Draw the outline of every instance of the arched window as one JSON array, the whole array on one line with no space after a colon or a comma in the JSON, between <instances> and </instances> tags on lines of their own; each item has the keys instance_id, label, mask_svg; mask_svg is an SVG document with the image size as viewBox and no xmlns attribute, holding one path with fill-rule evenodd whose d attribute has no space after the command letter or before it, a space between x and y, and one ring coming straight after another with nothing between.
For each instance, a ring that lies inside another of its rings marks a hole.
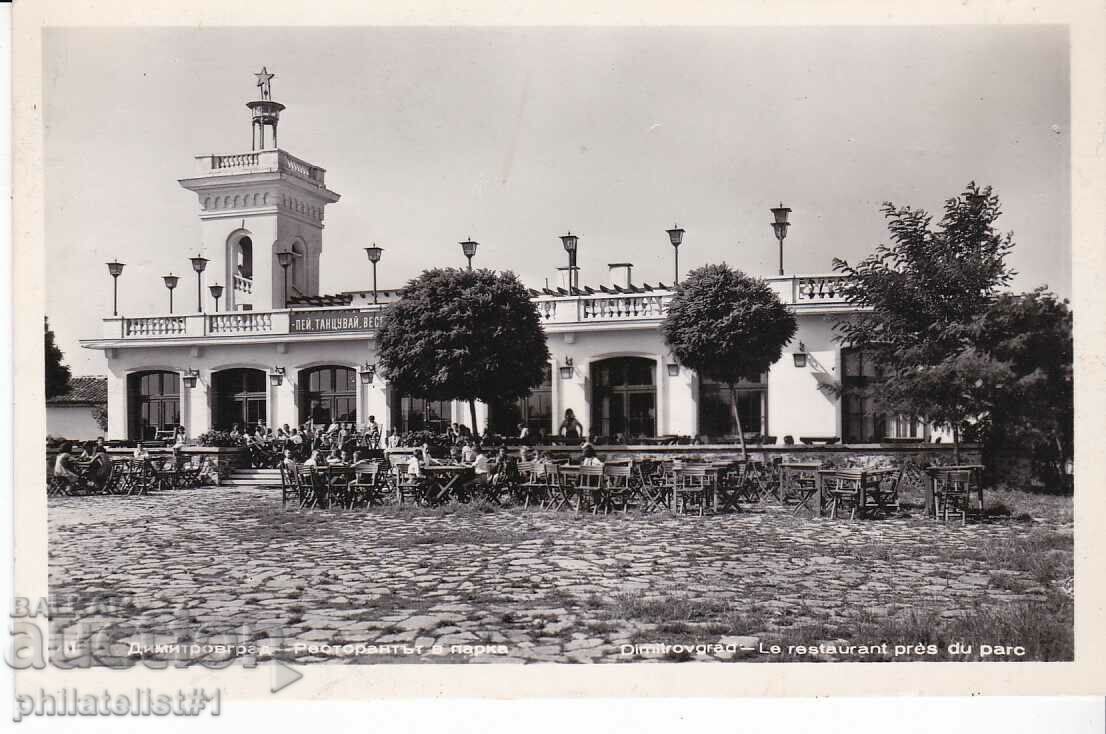
<instances>
[{"instance_id":1,"label":"arched window","mask_svg":"<svg viewBox=\"0 0 1106 734\"><path fill-rule=\"evenodd\" d=\"M293 257L291 268L291 285L301 294L306 293L307 269L306 247L302 241L298 240L292 243L291 250Z\"/></svg>"},{"instance_id":2,"label":"arched window","mask_svg":"<svg viewBox=\"0 0 1106 734\"><path fill-rule=\"evenodd\" d=\"M243 236L236 242L235 255L235 260L236 266L235 275L248 280L252 280L253 272L253 260L252 241L249 236Z\"/></svg>"},{"instance_id":3,"label":"arched window","mask_svg":"<svg viewBox=\"0 0 1106 734\"><path fill-rule=\"evenodd\" d=\"M592 415L591 432L613 438L620 437L627 441L636 437L651 437L656 435L656 388L655 384L656 362L650 359L635 357L620 357L598 361L591 365L592 397Z\"/></svg>"},{"instance_id":4,"label":"arched window","mask_svg":"<svg viewBox=\"0 0 1106 734\"><path fill-rule=\"evenodd\" d=\"M322 366L300 371L297 382L299 410L299 422L302 424L310 421L318 425L326 426L334 422L357 422L357 393L358 375L355 369L338 366Z\"/></svg>"},{"instance_id":5,"label":"arched window","mask_svg":"<svg viewBox=\"0 0 1106 734\"><path fill-rule=\"evenodd\" d=\"M154 440L158 431L173 430L180 422L180 382L178 373L166 371L147 371L129 375L127 380L129 424L129 439L139 441Z\"/></svg>"}]
</instances>

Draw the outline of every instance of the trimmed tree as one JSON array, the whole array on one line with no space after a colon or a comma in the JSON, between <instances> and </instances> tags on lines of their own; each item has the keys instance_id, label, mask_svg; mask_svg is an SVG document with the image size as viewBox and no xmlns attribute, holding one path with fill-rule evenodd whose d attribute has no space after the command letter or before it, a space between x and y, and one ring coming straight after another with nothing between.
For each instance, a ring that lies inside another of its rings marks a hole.
<instances>
[{"instance_id":1,"label":"trimmed tree","mask_svg":"<svg viewBox=\"0 0 1106 734\"><path fill-rule=\"evenodd\" d=\"M56 344L55 336L48 323L48 317L44 320L45 366L45 395L47 399L67 393L69 389L70 369L63 362L63 353Z\"/></svg>"},{"instance_id":2,"label":"trimmed tree","mask_svg":"<svg viewBox=\"0 0 1106 734\"><path fill-rule=\"evenodd\" d=\"M540 316L526 288L512 272L497 273L490 270L431 269L406 284L402 298L387 309L378 336L379 360L384 376L401 392L416 397L435 400L467 400L473 431L477 433L475 401L514 400L526 396L543 381L549 354Z\"/></svg>"},{"instance_id":3,"label":"trimmed tree","mask_svg":"<svg viewBox=\"0 0 1106 734\"><path fill-rule=\"evenodd\" d=\"M679 362L705 376L728 385L731 399L731 416L737 431L743 458L747 456L743 430L738 409L736 385L744 379L756 380L782 357L782 348L795 336L797 328L795 317L765 282L723 264L709 265L691 271L677 288L662 326L665 342Z\"/></svg>"},{"instance_id":4,"label":"trimmed tree","mask_svg":"<svg viewBox=\"0 0 1106 734\"><path fill-rule=\"evenodd\" d=\"M960 195L946 200L942 220L934 227L931 216L923 210L884 204L892 245L880 245L874 253L854 266L835 258L834 269L848 278L841 288L848 301L862 309L857 315L836 325L839 341L867 350L882 367L885 376L870 392L879 411L918 417L934 425L952 428L957 462L962 429L986 410L988 386L1001 378L993 362L972 349L972 324L989 308L999 289L1007 285L1014 274L1004 263L1013 245L1012 233L1000 234L993 225L1000 214L999 201L989 186L982 190L972 181Z\"/></svg>"}]
</instances>

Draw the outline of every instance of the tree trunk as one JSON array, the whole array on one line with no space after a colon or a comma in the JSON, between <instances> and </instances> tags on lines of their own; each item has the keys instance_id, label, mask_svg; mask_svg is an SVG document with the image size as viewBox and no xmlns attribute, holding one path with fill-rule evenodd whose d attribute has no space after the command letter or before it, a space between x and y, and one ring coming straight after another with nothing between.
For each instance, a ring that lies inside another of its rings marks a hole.
<instances>
[{"instance_id":1,"label":"tree trunk","mask_svg":"<svg viewBox=\"0 0 1106 734\"><path fill-rule=\"evenodd\" d=\"M953 424L954 455L954 465L960 465L960 434L958 425Z\"/></svg>"},{"instance_id":2,"label":"tree trunk","mask_svg":"<svg viewBox=\"0 0 1106 734\"><path fill-rule=\"evenodd\" d=\"M732 415L737 432L741 449L742 458L743 462L747 460L747 453L743 429L740 419L737 402L737 394L735 385L731 382L729 386L731 401L731 407Z\"/></svg>"},{"instance_id":3,"label":"tree trunk","mask_svg":"<svg viewBox=\"0 0 1106 734\"><path fill-rule=\"evenodd\" d=\"M471 427L473 435L474 443L477 443L480 435L477 427L477 423L475 401L473 398L468 401L469 404Z\"/></svg>"}]
</instances>

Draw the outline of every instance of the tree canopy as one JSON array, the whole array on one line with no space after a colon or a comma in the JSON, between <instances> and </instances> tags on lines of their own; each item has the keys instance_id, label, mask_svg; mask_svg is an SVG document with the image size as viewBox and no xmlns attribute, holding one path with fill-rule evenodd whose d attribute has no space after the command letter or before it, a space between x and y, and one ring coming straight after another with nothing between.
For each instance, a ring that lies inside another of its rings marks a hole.
<instances>
[{"instance_id":1,"label":"tree canopy","mask_svg":"<svg viewBox=\"0 0 1106 734\"><path fill-rule=\"evenodd\" d=\"M54 332L49 328L48 317L44 320L45 366L45 394L47 399L67 393L69 389L70 369L63 362L63 353L56 344Z\"/></svg>"},{"instance_id":2,"label":"tree canopy","mask_svg":"<svg viewBox=\"0 0 1106 734\"><path fill-rule=\"evenodd\" d=\"M708 265L691 271L677 288L661 328L667 345L679 362L707 377L728 384L730 388L732 416L744 454L745 448L743 432L737 409L736 384L744 379L756 380L782 357L782 349L795 335L797 328L795 317L767 284L724 264Z\"/></svg>"},{"instance_id":3,"label":"tree canopy","mask_svg":"<svg viewBox=\"0 0 1106 734\"><path fill-rule=\"evenodd\" d=\"M970 327L972 350L987 368L989 379L976 388L979 402L987 407L971 428L971 436L983 442L985 453L993 457L1001 450L1017 447L1031 450L1055 471L1062 462L1073 455L1074 413L1072 314L1067 302L1041 287L1026 294L1000 294L990 306Z\"/></svg>"},{"instance_id":4,"label":"tree canopy","mask_svg":"<svg viewBox=\"0 0 1106 734\"><path fill-rule=\"evenodd\" d=\"M379 358L384 376L402 393L427 399L468 401L475 432L475 401L512 400L526 396L543 381L549 354L540 317L527 290L512 272L497 273L490 270L438 269L427 270L406 284L402 298L386 310L378 336Z\"/></svg>"},{"instance_id":5,"label":"tree canopy","mask_svg":"<svg viewBox=\"0 0 1106 734\"><path fill-rule=\"evenodd\" d=\"M874 253L854 266L835 258L834 269L848 277L841 290L849 301L863 309L854 317L837 323L838 338L850 345L868 350L882 367L884 377L872 391L878 407L888 412L920 417L936 425L952 427L957 445L961 429L988 407L979 389L995 382L995 363L972 348L976 322L990 307L1000 289L1007 286L1014 274L1004 262L1013 245L1012 233L1000 234L994 226L1001 213L999 200L989 187L981 190L973 181L957 196L946 200L942 219L934 227L931 216L923 210L886 203L881 208L887 220L892 245L880 245Z\"/></svg>"}]
</instances>

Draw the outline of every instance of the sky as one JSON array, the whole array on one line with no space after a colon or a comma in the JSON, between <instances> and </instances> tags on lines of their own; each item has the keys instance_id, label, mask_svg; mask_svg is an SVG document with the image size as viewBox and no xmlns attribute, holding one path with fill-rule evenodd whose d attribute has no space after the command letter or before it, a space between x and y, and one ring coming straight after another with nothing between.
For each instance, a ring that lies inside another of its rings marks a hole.
<instances>
[{"instance_id":1,"label":"sky","mask_svg":"<svg viewBox=\"0 0 1106 734\"><path fill-rule=\"evenodd\" d=\"M176 182L193 173L193 156L249 151L251 123L244 103L256 97L255 74L263 64L273 73L272 98L286 105L280 124L281 148L327 170L327 185L343 197L327 208L321 271L322 293L371 288L371 270L362 248L375 242L385 249L379 268L380 288L399 286L428 266L465 265L458 241L471 237L481 243L473 264L516 272L531 288L556 283L566 257L558 235L578 233L582 285L607 283L607 262L633 262L635 282L671 282L672 249L664 230L677 223L686 230L680 271L721 260L757 276L775 275L778 255L769 209L781 202L793 209L784 255L787 273L829 273L833 257L856 261L887 240L883 201L939 212L970 181L993 186L1002 203L1001 231L1014 231L1014 290L1045 286L1071 297L1070 106L1067 32L1061 26L825 28L652 27L628 28L280 28L50 29L44 38L47 313L73 374L104 374L103 353L78 347L78 339L100 336L100 319L111 314L111 280L104 263L116 257L128 265L119 281L121 314L165 313L168 298L160 277L172 270L189 281L200 237L197 197Z\"/></svg>"}]
</instances>

